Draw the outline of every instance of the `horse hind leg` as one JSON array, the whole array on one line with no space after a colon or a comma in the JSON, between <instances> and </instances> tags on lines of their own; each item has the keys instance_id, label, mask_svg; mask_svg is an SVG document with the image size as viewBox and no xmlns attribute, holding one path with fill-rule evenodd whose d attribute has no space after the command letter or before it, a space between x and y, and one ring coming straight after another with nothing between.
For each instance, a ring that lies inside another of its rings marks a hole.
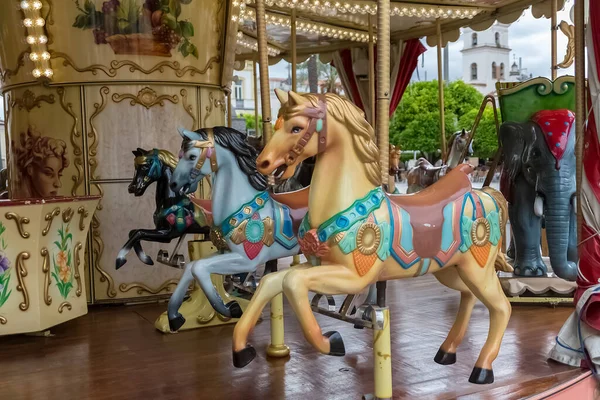
<instances>
[{"instance_id":1,"label":"horse hind leg","mask_svg":"<svg viewBox=\"0 0 600 400\"><path fill-rule=\"evenodd\" d=\"M494 247L490 253L487 263L484 268L480 267L472 256L465 254L465 262L458 266L458 273L463 281L477 298L488 308L490 315L490 323L488 336L469 379L470 383L483 384L492 383L494 379L492 364L498 355L502 339L511 314L511 306L503 291L494 266L497 252L500 248Z\"/></svg>"},{"instance_id":2,"label":"horse hind leg","mask_svg":"<svg viewBox=\"0 0 600 400\"><path fill-rule=\"evenodd\" d=\"M447 287L459 291L461 295L460 303L456 318L454 323L448 334L446 339L440 347L434 359L435 362L442 365L448 365L456 363L456 351L463 339L466 332L475 303L476 298L460 277L455 267L450 267L439 271L434 274L438 281Z\"/></svg>"}]
</instances>

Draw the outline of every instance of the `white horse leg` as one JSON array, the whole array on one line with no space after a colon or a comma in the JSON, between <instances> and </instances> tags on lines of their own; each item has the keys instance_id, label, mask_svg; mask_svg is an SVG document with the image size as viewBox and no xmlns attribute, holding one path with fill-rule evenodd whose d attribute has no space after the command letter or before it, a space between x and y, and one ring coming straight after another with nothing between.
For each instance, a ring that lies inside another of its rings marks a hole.
<instances>
[{"instance_id":1,"label":"white horse leg","mask_svg":"<svg viewBox=\"0 0 600 400\"><path fill-rule=\"evenodd\" d=\"M178 312L182 304L188 288L193 278L192 271L192 267L196 260L187 264L183 275L169 300L167 313L168 317L170 330L174 332L178 331L185 322L185 318Z\"/></svg>"},{"instance_id":2,"label":"white horse leg","mask_svg":"<svg viewBox=\"0 0 600 400\"><path fill-rule=\"evenodd\" d=\"M192 273L194 277L200 285L211 305L217 312L227 317L236 318L240 318L242 314L242 309L236 301L231 301L226 305L214 286L211 280L210 274L231 275L253 271L257 269L258 264L243 257L235 253L229 253L225 254L219 254L196 263L192 267Z\"/></svg>"}]
</instances>

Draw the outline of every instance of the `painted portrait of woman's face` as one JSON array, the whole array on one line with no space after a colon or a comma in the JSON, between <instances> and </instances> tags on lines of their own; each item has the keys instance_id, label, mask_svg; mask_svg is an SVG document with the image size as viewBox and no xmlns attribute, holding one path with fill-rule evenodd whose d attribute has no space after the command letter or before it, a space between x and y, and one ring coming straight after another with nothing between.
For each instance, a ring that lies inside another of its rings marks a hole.
<instances>
[{"instance_id":1,"label":"painted portrait of woman's face","mask_svg":"<svg viewBox=\"0 0 600 400\"><path fill-rule=\"evenodd\" d=\"M29 126L27 133L21 133L18 146L13 143L15 147L16 163L18 179L13 189L13 198L49 198L59 196L59 190L62 186L61 179L63 171L69 164L67 156L67 147L64 141L41 135L33 126Z\"/></svg>"}]
</instances>

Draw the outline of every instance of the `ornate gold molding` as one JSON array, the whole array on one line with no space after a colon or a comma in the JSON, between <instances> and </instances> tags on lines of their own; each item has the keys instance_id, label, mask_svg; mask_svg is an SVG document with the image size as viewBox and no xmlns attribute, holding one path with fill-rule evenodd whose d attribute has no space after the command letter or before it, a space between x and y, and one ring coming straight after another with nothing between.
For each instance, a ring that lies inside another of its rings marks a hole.
<instances>
[{"instance_id":1,"label":"ornate gold molding","mask_svg":"<svg viewBox=\"0 0 600 400\"><path fill-rule=\"evenodd\" d=\"M119 103L126 99L130 99L130 105L134 106L137 104L141 105L148 109L158 104L162 107L164 106L164 101L167 100L174 104L178 104L178 99L177 95L170 96L168 95L158 95L154 90L149 87L145 87L138 92L137 96L132 94L121 94L115 93L112 95L112 99L115 103Z\"/></svg>"},{"instance_id":2,"label":"ornate gold molding","mask_svg":"<svg viewBox=\"0 0 600 400\"><path fill-rule=\"evenodd\" d=\"M165 282L159 287L155 289L149 287L143 283L135 282L128 284L123 283L119 286L119 290L124 293L129 291L137 287L137 294L141 295L145 292L153 295L158 294L163 291L170 293L172 289L171 290L171 286L177 285L179 281L175 279L172 279Z\"/></svg>"},{"instance_id":3,"label":"ornate gold molding","mask_svg":"<svg viewBox=\"0 0 600 400\"><path fill-rule=\"evenodd\" d=\"M17 226L18 231L21 236L21 237L26 239L30 237L30 233L26 231L23 225L25 224L29 224L30 222L29 218L25 217L21 217L17 214L13 212L7 212L5 215L6 219L10 220L14 220Z\"/></svg>"},{"instance_id":4,"label":"ornate gold molding","mask_svg":"<svg viewBox=\"0 0 600 400\"><path fill-rule=\"evenodd\" d=\"M6 80L6 79L17 74L19 72L20 68L24 66L24 61L25 57L28 53L28 50L24 50L18 55L17 60L17 66L13 69L0 70L0 80L3 84Z\"/></svg>"},{"instance_id":5,"label":"ornate gold molding","mask_svg":"<svg viewBox=\"0 0 600 400\"><path fill-rule=\"evenodd\" d=\"M206 113L206 114L203 121L203 126L207 126L207 120L211 114L213 110L213 108L220 108L223 114L224 112L225 114L225 101L223 100L216 99L214 96L214 92L210 90L209 95L209 102L207 106L205 107Z\"/></svg>"},{"instance_id":6,"label":"ornate gold molding","mask_svg":"<svg viewBox=\"0 0 600 400\"><path fill-rule=\"evenodd\" d=\"M10 105L11 109L18 105L18 109L21 110L24 108L29 112L35 107L41 108L41 103L46 102L52 105L55 101L55 98L53 94L36 96L35 93L27 89L23 94L21 98L15 98Z\"/></svg>"},{"instance_id":7,"label":"ornate gold molding","mask_svg":"<svg viewBox=\"0 0 600 400\"><path fill-rule=\"evenodd\" d=\"M78 214L80 215L79 226L80 231L84 231L85 229L85 219L89 214L85 207L84 206L80 206L77 211Z\"/></svg>"},{"instance_id":8,"label":"ornate gold molding","mask_svg":"<svg viewBox=\"0 0 600 400\"><path fill-rule=\"evenodd\" d=\"M178 61L162 61L147 70L133 61L125 60L120 61L114 60L110 61L110 66L106 66L101 64L95 64L85 67L77 66L73 60L66 54L61 52L49 51L53 59L63 58L63 66L69 66L79 73L90 72L95 76L100 71L109 77L115 77L119 69L128 66L131 73L138 71L146 75L149 75L157 71L163 73L167 67L174 71L176 76L180 78L185 76L189 72L191 77L197 74L204 75L208 70L213 68L212 63L220 63L220 57L216 56L210 58L204 68L200 69L189 65L182 68Z\"/></svg>"},{"instance_id":9,"label":"ornate gold molding","mask_svg":"<svg viewBox=\"0 0 600 400\"><path fill-rule=\"evenodd\" d=\"M46 214L45 217L45 221L47 221L48 222L46 227L42 231L42 236L46 236L49 233L54 217L60 215L60 208L56 206L51 212Z\"/></svg>"},{"instance_id":10,"label":"ornate gold molding","mask_svg":"<svg viewBox=\"0 0 600 400\"><path fill-rule=\"evenodd\" d=\"M72 218L74 214L74 211L72 210L73 209L69 207L63 211L62 215L62 219L64 223L69 223Z\"/></svg>"},{"instance_id":11,"label":"ornate gold molding","mask_svg":"<svg viewBox=\"0 0 600 400\"><path fill-rule=\"evenodd\" d=\"M568 40L566 52L563 61L555 66L558 68L568 68L573 64L575 56L575 26L563 21L560 22L559 27L562 32L567 38Z\"/></svg>"},{"instance_id":12,"label":"ornate gold molding","mask_svg":"<svg viewBox=\"0 0 600 400\"><path fill-rule=\"evenodd\" d=\"M69 302L65 301L59 305L58 310L59 313L62 313L65 307L70 311L72 310L72 306Z\"/></svg>"},{"instance_id":13,"label":"ornate gold molding","mask_svg":"<svg viewBox=\"0 0 600 400\"><path fill-rule=\"evenodd\" d=\"M83 244L80 242L78 242L75 247L74 250L74 277L77 283L76 294L77 297L80 297L82 293L82 282L81 277L79 272L79 268L81 263L80 252L83 248Z\"/></svg>"},{"instance_id":14,"label":"ornate gold molding","mask_svg":"<svg viewBox=\"0 0 600 400\"><path fill-rule=\"evenodd\" d=\"M49 289L51 284L50 273L50 258L48 250L46 247L43 247L40 252L43 258L42 271L44 275L44 301L47 306L50 306L52 302L52 298L49 294Z\"/></svg>"},{"instance_id":15,"label":"ornate gold molding","mask_svg":"<svg viewBox=\"0 0 600 400\"><path fill-rule=\"evenodd\" d=\"M78 187L83 183L83 158L82 146L79 142L81 135L77 128L78 126L78 117L73 110L72 103L66 101L66 91L64 87L61 87L57 89L60 104L64 111L71 116L73 120L73 124L71 129L70 140L73 147L73 153L75 157L74 161L74 165L77 171L77 175L71 176L74 183L71 193L72 196L76 196Z\"/></svg>"},{"instance_id":16,"label":"ornate gold molding","mask_svg":"<svg viewBox=\"0 0 600 400\"><path fill-rule=\"evenodd\" d=\"M195 116L193 111L193 107L187 103L188 99L187 91L186 89L182 89L180 90L180 94L182 97L182 104L184 109L193 120L192 130L194 130L198 129L197 124L197 120Z\"/></svg>"},{"instance_id":17,"label":"ornate gold molding","mask_svg":"<svg viewBox=\"0 0 600 400\"><path fill-rule=\"evenodd\" d=\"M54 25L53 14L53 0L45 0L48 5L48 12L44 18L46 22L45 24L45 28L46 36L48 37L48 41L47 44L49 45L53 44L53 36L49 28L50 26Z\"/></svg>"},{"instance_id":18,"label":"ornate gold molding","mask_svg":"<svg viewBox=\"0 0 600 400\"><path fill-rule=\"evenodd\" d=\"M18 292L19 291L23 293L24 301L19 304L19 308L23 311L26 311L29 307L29 296L25 285L24 278L28 275L25 265L24 260L30 259L30 255L27 251L23 251L17 255L16 261L17 267L16 269L17 273L18 284L16 288Z\"/></svg>"},{"instance_id":19,"label":"ornate gold molding","mask_svg":"<svg viewBox=\"0 0 600 400\"><path fill-rule=\"evenodd\" d=\"M105 271L101 268L100 263L100 259L102 255L104 248L104 244L101 238L99 230L100 223L95 213L92 218L92 246L94 267L100 274L99 278L100 282L107 282L107 296L111 298L116 297L117 293L114 289L114 281L112 277Z\"/></svg>"},{"instance_id":20,"label":"ornate gold molding","mask_svg":"<svg viewBox=\"0 0 600 400\"><path fill-rule=\"evenodd\" d=\"M99 91L101 98L101 103L94 103L93 107L95 110L90 117L89 121L90 129L87 134L88 138L93 140L88 145L88 152L89 156L88 163L90 167L89 178L91 180L95 180L99 178L95 174L98 164L96 158L98 143L99 145L98 133L94 124L94 119L106 108L107 102L107 97L111 90L106 86L102 86ZM103 191L100 185L96 185L100 195L103 195ZM96 209L101 209L100 203Z\"/></svg>"},{"instance_id":21,"label":"ornate gold molding","mask_svg":"<svg viewBox=\"0 0 600 400\"><path fill-rule=\"evenodd\" d=\"M6 317L0 315L0 324L4 325L8 322L7 321Z\"/></svg>"},{"instance_id":22,"label":"ornate gold molding","mask_svg":"<svg viewBox=\"0 0 600 400\"><path fill-rule=\"evenodd\" d=\"M225 8L225 0L217 0L217 7L214 20L215 24L215 32L218 38L217 44L216 46L217 54L221 54L222 45L223 37L223 31L222 26L225 22L224 15L221 15Z\"/></svg>"}]
</instances>

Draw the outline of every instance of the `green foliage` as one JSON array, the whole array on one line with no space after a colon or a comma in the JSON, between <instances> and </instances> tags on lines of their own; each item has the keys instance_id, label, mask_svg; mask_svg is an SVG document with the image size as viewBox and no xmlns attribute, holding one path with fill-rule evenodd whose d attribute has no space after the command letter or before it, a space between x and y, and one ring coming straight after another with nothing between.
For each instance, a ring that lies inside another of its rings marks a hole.
<instances>
[{"instance_id":1,"label":"green foliage","mask_svg":"<svg viewBox=\"0 0 600 400\"><path fill-rule=\"evenodd\" d=\"M241 114L240 116L244 118L246 123L246 128L249 129L256 129L255 116L254 114ZM260 124L259 130L260 132L262 125L262 116L259 115L259 126Z\"/></svg>"},{"instance_id":2,"label":"green foliage","mask_svg":"<svg viewBox=\"0 0 600 400\"><path fill-rule=\"evenodd\" d=\"M493 157L498 147L498 142L495 125L494 115L491 106L487 106L485 110L475 133L473 146L474 156L481 158L489 158ZM463 128L467 130L471 129L477 116L479 109L472 109L461 117L459 120L458 128L461 129Z\"/></svg>"},{"instance_id":3,"label":"green foliage","mask_svg":"<svg viewBox=\"0 0 600 400\"><path fill-rule=\"evenodd\" d=\"M414 82L409 85L391 120L390 127L390 142L399 146L404 150L419 150L425 153L434 152L441 148L438 96L438 81L428 81L426 82ZM450 83L444 87L445 119L445 134L447 139L455 132L463 128L470 131L484 97L475 88L459 80ZM497 149L497 142L494 125L493 113L491 109L485 112L475 137L474 150L477 157L491 157Z\"/></svg>"}]
</instances>

